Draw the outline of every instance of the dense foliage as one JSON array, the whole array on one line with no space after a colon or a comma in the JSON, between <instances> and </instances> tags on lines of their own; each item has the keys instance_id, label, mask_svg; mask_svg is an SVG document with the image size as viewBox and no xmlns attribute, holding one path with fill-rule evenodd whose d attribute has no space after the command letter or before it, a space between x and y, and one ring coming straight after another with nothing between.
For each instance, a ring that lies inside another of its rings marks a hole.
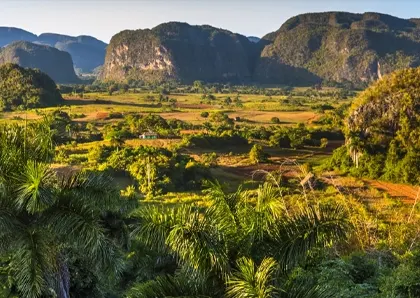
<instances>
[{"instance_id":1,"label":"dense foliage","mask_svg":"<svg viewBox=\"0 0 420 298\"><path fill-rule=\"evenodd\" d=\"M25 69L15 64L6 64L1 66L0 67L0 110L5 111L38 107L52 106L62 103L63 99L57 88L57 87L53 80L45 74L37 70Z\"/></svg>"},{"instance_id":2,"label":"dense foliage","mask_svg":"<svg viewBox=\"0 0 420 298\"><path fill-rule=\"evenodd\" d=\"M346 123L346 133L347 145L336 151L331 161L331 165L345 171L349 171L361 176L368 176L372 178L382 178L387 180L417 184L420 178L420 69L416 68L399 71L392 74L379 81L358 96L351 108Z\"/></svg>"},{"instance_id":3,"label":"dense foliage","mask_svg":"<svg viewBox=\"0 0 420 298\"><path fill-rule=\"evenodd\" d=\"M48 121L23 127L17 126L2 126L0 130L0 262L1 297L69 297L70 292L77 292L84 297L97 296L115 282L115 274L121 270L122 255L119 250L126 244L122 228L117 234L112 232L113 228L124 225L122 215L134 205L120 198L109 178L91 173L65 173L58 175L52 170L50 164L54 151L51 132ZM81 293L86 292L86 296Z\"/></svg>"},{"instance_id":4,"label":"dense foliage","mask_svg":"<svg viewBox=\"0 0 420 298\"><path fill-rule=\"evenodd\" d=\"M89 154L89 158L97 164L98 169L102 171L112 171L122 174L128 174L137 182L140 192L149 197L162 193L173 191L197 190L201 188L203 182L212 178L207 168L187 156L161 148L143 146L134 149L126 147L122 149L102 146L92 148Z\"/></svg>"},{"instance_id":5,"label":"dense foliage","mask_svg":"<svg viewBox=\"0 0 420 298\"><path fill-rule=\"evenodd\" d=\"M264 48L256 69L256 81L272 83L299 84L308 84L322 80L333 82L350 82L357 86L363 86L383 75L392 71L418 65L420 42L419 37L419 24L414 20L406 20L378 13L371 13L357 14L342 12L329 12L325 13L309 13L296 16L286 21L279 30L264 37L272 42Z\"/></svg>"}]
</instances>

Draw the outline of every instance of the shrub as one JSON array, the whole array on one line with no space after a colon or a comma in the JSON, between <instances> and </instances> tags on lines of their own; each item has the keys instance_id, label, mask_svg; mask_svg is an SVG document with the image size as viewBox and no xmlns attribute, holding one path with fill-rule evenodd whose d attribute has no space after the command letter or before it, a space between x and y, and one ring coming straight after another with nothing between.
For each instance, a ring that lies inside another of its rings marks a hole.
<instances>
[{"instance_id":1,"label":"shrub","mask_svg":"<svg viewBox=\"0 0 420 298\"><path fill-rule=\"evenodd\" d=\"M321 141L320 146L320 148L326 148L328 144L328 139L326 138L321 138L320 143Z\"/></svg>"},{"instance_id":2,"label":"shrub","mask_svg":"<svg viewBox=\"0 0 420 298\"><path fill-rule=\"evenodd\" d=\"M280 119L277 117L272 117L271 119L271 123L276 124L280 124Z\"/></svg>"},{"instance_id":3,"label":"shrub","mask_svg":"<svg viewBox=\"0 0 420 298\"><path fill-rule=\"evenodd\" d=\"M254 144L249 153L249 158L252 163L257 163L267 162L269 156L263 150L262 146L258 144Z\"/></svg>"}]
</instances>

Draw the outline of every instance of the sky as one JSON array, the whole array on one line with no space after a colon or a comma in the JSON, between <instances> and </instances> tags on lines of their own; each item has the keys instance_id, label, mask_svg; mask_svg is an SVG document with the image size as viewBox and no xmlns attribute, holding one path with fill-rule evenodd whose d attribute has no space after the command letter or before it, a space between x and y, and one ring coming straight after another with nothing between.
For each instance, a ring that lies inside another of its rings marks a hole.
<instances>
[{"instance_id":1,"label":"sky","mask_svg":"<svg viewBox=\"0 0 420 298\"><path fill-rule=\"evenodd\" d=\"M420 1L414 0L270 0L119 0L0 0L0 26L15 27L21 28L36 34L50 32L71 35L91 35L108 43L114 34L126 29L137 29L152 28L161 23L171 21L180 21L195 25L206 24L225 29L248 36L255 36L259 37L276 30L289 18L298 14L309 12L336 11L362 12L379 12L389 14L403 18L420 17Z\"/></svg>"}]
</instances>

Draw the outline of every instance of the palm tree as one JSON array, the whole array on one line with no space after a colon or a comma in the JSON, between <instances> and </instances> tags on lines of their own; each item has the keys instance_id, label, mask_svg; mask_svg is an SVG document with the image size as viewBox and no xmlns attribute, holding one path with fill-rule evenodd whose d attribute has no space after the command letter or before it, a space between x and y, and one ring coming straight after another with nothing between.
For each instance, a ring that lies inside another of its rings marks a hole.
<instances>
[{"instance_id":1,"label":"palm tree","mask_svg":"<svg viewBox=\"0 0 420 298\"><path fill-rule=\"evenodd\" d=\"M237 261L238 270L234 272L228 281L227 293L227 297L234 298L266 298L273 297L276 288L273 285L273 275L277 265L274 259L268 258L263 260L257 269L252 259L246 258L242 258Z\"/></svg>"},{"instance_id":2,"label":"palm tree","mask_svg":"<svg viewBox=\"0 0 420 298\"><path fill-rule=\"evenodd\" d=\"M38 123L24 131L20 126L9 127L0 132L0 256L8 259L8 270L12 283L21 297L39 297L49 294L62 298L70 297L70 284L71 278L68 263L73 251L81 252L96 265L97 272L108 270L118 271L120 267L118 245L108 233L106 219L108 213L122 213L124 206L108 177L86 173L68 174L60 177L52 171L47 163L52 158L52 148L48 133L45 137ZM37 135L32 139L23 137ZM20 144L25 143L25 150Z\"/></svg>"},{"instance_id":3,"label":"palm tree","mask_svg":"<svg viewBox=\"0 0 420 298\"><path fill-rule=\"evenodd\" d=\"M320 291L299 286L299 291L285 292L281 284L272 283L271 278L275 267L281 268L286 275L298 263L304 261L308 253L316 247L329 247L332 243L345 239L349 227L344 210L338 206L307 207L293 212L285 212L284 205L277 188L267 183L261 186L254 192L239 190L232 194L225 193L219 183L213 183L207 192L211 206L202 211L191 206L171 207L142 207L138 213L139 221L133 232L133 236L140 242L155 249L175 256L181 269L185 266L191 268L191 272L206 277L208 281L216 281L220 288L224 288L230 297L271 297L275 289L285 297L304 297L297 294L313 291L317 296ZM175 272L171 275L156 279L147 286L163 287L162 282L176 285L177 276ZM260 267L256 268L253 262L257 259L262 259ZM177 285L173 293L178 293L180 289ZM144 284L136 285L143 289ZM172 296L169 290L165 295ZM139 297L158 297L152 295ZM271 254L272 258L265 258Z\"/></svg>"}]
</instances>

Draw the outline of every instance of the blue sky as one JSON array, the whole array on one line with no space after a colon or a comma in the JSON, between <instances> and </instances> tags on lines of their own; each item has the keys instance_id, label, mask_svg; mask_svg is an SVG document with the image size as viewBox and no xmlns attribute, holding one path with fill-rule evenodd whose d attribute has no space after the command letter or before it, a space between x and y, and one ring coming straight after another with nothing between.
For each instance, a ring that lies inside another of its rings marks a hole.
<instances>
[{"instance_id":1,"label":"blue sky","mask_svg":"<svg viewBox=\"0 0 420 298\"><path fill-rule=\"evenodd\" d=\"M293 16L304 12L339 11L364 12L369 11L381 12L404 18L420 17L420 1L412 0L348 0L344 1L336 0L260 0L256 1L244 0L111 0L0 0L0 26L10 26L22 28L37 34L45 32L53 32L72 35L92 35L106 42L116 33L125 29L151 28L163 22L174 21L183 21L192 24L208 24L246 35L252 35L260 37L267 33L278 29L284 21Z\"/></svg>"}]
</instances>

